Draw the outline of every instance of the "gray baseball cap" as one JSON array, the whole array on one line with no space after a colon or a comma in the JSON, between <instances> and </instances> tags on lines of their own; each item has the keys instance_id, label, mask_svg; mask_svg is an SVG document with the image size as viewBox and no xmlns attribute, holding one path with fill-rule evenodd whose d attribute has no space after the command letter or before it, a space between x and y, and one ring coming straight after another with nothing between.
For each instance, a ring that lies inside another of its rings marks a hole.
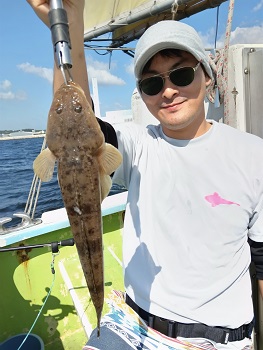
<instances>
[{"instance_id":1,"label":"gray baseball cap","mask_svg":"<svg viewBox=\"0 0 263 350\"><path fill-rule=\"evenodd\" d=\"M138 87L138 81L140 80L143 69L145 65L155 54L164 49L179 49L190 53L200 62L201 62L206 72L211 79L213 77L211 68L209 62L208 56L205 51L202 41L200 37L194 28L182 22L170 20L165 20L157 23L148 28L140 38L137 43L135 51L134 62L134 71Z\"/></svg>"}]
</instances>

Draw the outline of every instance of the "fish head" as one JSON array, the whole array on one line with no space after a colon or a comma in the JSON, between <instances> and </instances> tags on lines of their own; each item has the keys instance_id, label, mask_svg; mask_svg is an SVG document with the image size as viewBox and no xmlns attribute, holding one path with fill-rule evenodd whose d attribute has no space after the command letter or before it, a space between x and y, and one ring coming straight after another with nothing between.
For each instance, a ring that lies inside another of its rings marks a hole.
<instances>
[{"instance_id":1,"label":"fish head","mask_svg":"<svg viewBox=\"0 0 263 350\"><path fill-rule=\"evenodd\" d=\"M78 84L72 82L62 85L55 93L49 112L46 136L48 146L52 153L59 159L62 151L64 155L66 150L68 154L68 157L71 150L75 152L82 150L88 154L94 155L104 142L104 136L101 130L94 113L90 105L87 100L84 92Z\"/></svg>"}]
</instances>

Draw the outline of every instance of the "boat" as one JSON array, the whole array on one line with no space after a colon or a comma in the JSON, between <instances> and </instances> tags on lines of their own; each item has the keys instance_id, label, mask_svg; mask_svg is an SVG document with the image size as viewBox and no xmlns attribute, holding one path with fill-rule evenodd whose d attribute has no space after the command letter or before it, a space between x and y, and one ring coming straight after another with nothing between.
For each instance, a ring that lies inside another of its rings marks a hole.
<instances>
[{"instance_id":1,"label":"boat","mask_svg":"<svg viewBox=\"0 0 263 350\"><path fill-rule=\"evenodd\" d=\"M41 138L45 137L45 131L34 131L36 130L29 131L19 130L21 131L16 131L8 133L0 134L0 140L12 140L16 139L33 138L37 138L35 137Z\"/></svg>"},{"instance_id":2,"label":"boat","mask_svg":"<svg viewBox=\"0 0 263 350\"><path fill-rule=\"evenodd\" d=\"M65 208L43 213L39 223L5 233L0 235L0 247L1 261L4 267L1 274L1 291L0 308L1 312L0 325L0 342L21 333L27 333L32 325L34 325L33 332L42 339L45 345L45 349L55 350L82 348L96 324L96 317L86 284L77 253L76 248L73 244L71 231ZM113 287L119 290L123 290L121 254L121 231L123 224L123 215L125 208L127 192L123 192L107 197L102 203L102 213L104 230L103 239L104 243L105 285L105 297L109 296ZM35 323L34 322L43 304L43 310ZM45 306L44 301L50 291L50 295ZM106 303L104 313L107 309Z\"/></svg>"},{"instance_id":3,"label":"boat","mask_svg":"<svg viewBox=\"0 0 263 350\"><path fill-rule=\"evenodd\" d=\"M96 324L95 312L89 295L74 243L65 209L60 209L43 213L41 218L33 219L23 212L20 216L21 224L16 227L5 228L6 218L0 218L0 254L2 266L1 278L0 319L0 349L4 348L4 344L18 335L31 333L41 338L45 350L58 350L81 349ZM92 47L93 41L107 33L112 33L111 43L107 43L107 50L121 49L132 56L133 52L122 46L139 37L147 27L156 22L165 19L180 20L212 7L216 7L228 0L183 0L179 2L172 0L160 0L111 1L97 0L87 2L84 41L85 45ZM245 45L227 46L227 52L218 52L218 62L227 53L227 87L222 83L221 90L211 95L206 102L207 115L237 128L263 137L263 124L259 117L263 107L259 91L263 90L263 70L262 66L263 56L263 45ZM102 205L105 276L105 300L109 297L113 290L123 290L121 240L127 193L123 191L105 198ZM263 303L260 297L253 267L251 265L251 276L256 322L254 337L254 350L263 350ZM133 115L144 115L139 120L134 118L135 123L146 124L154 121L142 103L139 94L135 91L131 98ZM107 312L107 302L103 311ZM227 109L229 113L224 113Z\"/></svg>"}]
</instances>

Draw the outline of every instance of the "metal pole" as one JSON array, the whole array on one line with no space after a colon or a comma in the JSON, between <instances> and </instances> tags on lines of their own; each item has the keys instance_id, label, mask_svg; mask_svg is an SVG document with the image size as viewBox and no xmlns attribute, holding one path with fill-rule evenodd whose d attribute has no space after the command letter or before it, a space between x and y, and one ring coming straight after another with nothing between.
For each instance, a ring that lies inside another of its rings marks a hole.
<instances>
[{"instance_id":1,"label":"metal pole","mask_svg":"<svg viewBox=\"0 0 263 350\"><path fill-rule=\"evenodd\" d=\"M63 240L59 242L44 243L42 244L29 245L13 247L6 248L2 248L1 247L0 252L5 252L21 250L30 249L47 247L51 247L52 249L52 253L57 253L59 248L57 247L62 246L74 246L75 243L73 238L69 239Z\"/></svg>"}]
</instances>

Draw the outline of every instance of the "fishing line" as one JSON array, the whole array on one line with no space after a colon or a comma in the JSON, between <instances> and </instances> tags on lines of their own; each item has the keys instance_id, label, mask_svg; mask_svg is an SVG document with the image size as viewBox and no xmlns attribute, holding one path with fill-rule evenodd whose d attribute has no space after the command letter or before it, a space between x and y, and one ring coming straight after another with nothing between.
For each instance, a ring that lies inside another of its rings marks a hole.
<instances>
[{"instance_id":1,"label":"fishing line","mask_svg":"<svg viewBox=\"0 0 263 350\"><path fill-rule=\"evenodd\" d=\"M214 54L213 52L214 57L216 57L216 53L217 39L218 34L219 18L219 6L217 7L216 24L215 36L214 47ZM215 108L219 108L220 106L219 89L216 83L215 86L215 93L214 104Z\"/></svg>"},{"instance_id":2,"label":"fishing line","mask_svg":"<svg viewBox=\"0 0 263 350\"><path fill-rule=\"evenodd\" d=\"M219 5L217 8L216 24L216 30L215 35L214 48L216 51L217 39L218 33L219 17Z\"/></svg>"},{"instance_id":3,"label":"fishing line","mask_svg":"<svg viewBox=\"0 0 263 350\"><path fill-rule=\"evenodd\" d=\"M19 350L21 349L23 345L26 341L28 337L31 333L38 319L41 314L44 307L52 291L54 285L55 279L55 271L54 264L55 256L59 254L59 252L57 253L52 253L52 260L50 266L51 264L51 271L53 275L53 279L48 293L46 296L42 306L39 311L30 329L26 335L24 339L20 345L17 350Z\"/></svg>"}]
</instances>

